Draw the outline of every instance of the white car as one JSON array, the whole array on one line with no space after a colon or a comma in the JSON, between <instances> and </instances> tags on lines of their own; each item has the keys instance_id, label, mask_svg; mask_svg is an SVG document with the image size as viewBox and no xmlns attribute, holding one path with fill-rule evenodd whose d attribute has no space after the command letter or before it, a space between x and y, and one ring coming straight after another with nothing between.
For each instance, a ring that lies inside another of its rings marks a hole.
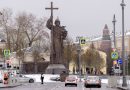
<instances>
[{"instance_id":1,"label":"white car","mask_svg":"<svg viewBox=\"0 0 130 90\"><path fill-rule=\"evenodd\" d=\"M98 86L98 88L101 88L101 80L99 76L87 76L85 80L84 85L85 87L92 86Z\"/></svg>"},{"instance_id":2,"label":"white car","mask_svg":"<svg viewBox=\"0 0 130 90\"><path fill-rule=\"evenodd\" d=\"M18 79L20 83L34 83L36 80L33 78L27 77L23 75L19 75Z\"/></svg>"},{"instance_id":3,"label":"white car","mask_svg":"<svg viewBox=\"0 0 130 90\"><path fill-rule=\"evenodd\" d=\"M0 83L3 83L3 81L1 77L0 79Z\"/></svg>"},{"instance_id":4,"label":"white car","mask_svg":"<svg viewBox=\"0 0 130 90\"><path fill-rule=\"evenodd\" d=\"M4 83L3 82L2 78L3 79L1 72L0 75L0 83Z\"/></svg>"},{"instance_id":5,"label":"white car","mask_svg":"<svg viewBox=\"0 0 130 90\"><path fill-rule=\"evenodd\" d=\"M77 76L69 75L70 76L66 77L65 84L65 86L70 85L75 85L77 88L77 80L78 80Z\"/></svg>"}]
</instances>

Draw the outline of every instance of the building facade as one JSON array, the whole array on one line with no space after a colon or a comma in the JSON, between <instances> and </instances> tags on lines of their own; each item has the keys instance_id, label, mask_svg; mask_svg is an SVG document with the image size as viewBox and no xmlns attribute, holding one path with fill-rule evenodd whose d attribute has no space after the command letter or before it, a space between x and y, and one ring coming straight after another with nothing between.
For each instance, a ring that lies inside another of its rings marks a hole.
<instances>
[{"instance_id":1,"label":"building facade","mask_svg":"<svg viewBox=\"0 0 130 90\"><path fill-rule=\"evenodd\" d=\"M89 40L87 44L90 45L92 43L93 43L95 48L98 50L103 52L106 53L106 67L107 71L106 69L107 74L108 74L112 66L111 53L111 47L112 49L111 45L112 47L111 42L110 32L108 26L107 27L107 23L104 27L102 36L100 37Z\"/></svg>"}]
</instances>

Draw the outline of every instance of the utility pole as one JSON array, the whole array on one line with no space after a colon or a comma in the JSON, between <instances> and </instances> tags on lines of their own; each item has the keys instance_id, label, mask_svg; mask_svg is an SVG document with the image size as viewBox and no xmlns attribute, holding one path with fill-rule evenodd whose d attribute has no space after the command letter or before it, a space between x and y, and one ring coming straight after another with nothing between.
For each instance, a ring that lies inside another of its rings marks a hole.
<instances>
[{"instance_id":1,"label":"utility pole","mask_svg":"<svg viewBox=\"0 0 130 90\"><path fill-rule=\"evenodd\" d=\"M126 62L124 57L125 55L124 56L125 52L125 48L124 37L124 7L126 6L124 2L124 0L122 0L122 3L120 4L122 8L122 53L123 67L123 80L122 87L127 87L126 77L125 68L125 62Z\"/></svg>"}]
</instances>

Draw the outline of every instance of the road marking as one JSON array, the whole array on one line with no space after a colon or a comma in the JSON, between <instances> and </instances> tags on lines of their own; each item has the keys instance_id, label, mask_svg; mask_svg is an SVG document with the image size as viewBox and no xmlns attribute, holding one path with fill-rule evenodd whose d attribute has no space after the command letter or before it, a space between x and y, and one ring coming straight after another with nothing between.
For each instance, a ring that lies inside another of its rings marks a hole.
<instances>
[{"instance_id":1,"label":"road marking","mask_svg":"<svg viewBox=\"0 0 130 90\"><path fill-rule=\"evenodd\" d=\"M82 90L85 90L84 83L82 85Z\"/></svg>"},{"instance_id":2,"label":"road marking","mask_svg":"<svg viewBox=\"0 0 130 90\"><path fill-rule=\"evenodd\" d=\"M53 88L49 90L56 90L57 88L62 87L61 85L57 85Z\"/></svg>"}]
</instances>

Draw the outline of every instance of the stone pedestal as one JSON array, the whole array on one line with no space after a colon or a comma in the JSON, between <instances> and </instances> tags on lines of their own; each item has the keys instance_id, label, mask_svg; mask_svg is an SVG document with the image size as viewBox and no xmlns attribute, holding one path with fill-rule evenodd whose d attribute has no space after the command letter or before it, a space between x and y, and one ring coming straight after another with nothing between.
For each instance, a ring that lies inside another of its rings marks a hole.
<instances>
[{"instance_id":1,"label":"stone pedestal","mask_svg":"<svg viewBox=\"0 0 130 90\"><path fill-rule=\"evenodd\" d=\"M67 70L63 64L50 64L46 69L45 73L48 74L60 74L64 71L68 71Z\"/></svg>"}]
</instances>

